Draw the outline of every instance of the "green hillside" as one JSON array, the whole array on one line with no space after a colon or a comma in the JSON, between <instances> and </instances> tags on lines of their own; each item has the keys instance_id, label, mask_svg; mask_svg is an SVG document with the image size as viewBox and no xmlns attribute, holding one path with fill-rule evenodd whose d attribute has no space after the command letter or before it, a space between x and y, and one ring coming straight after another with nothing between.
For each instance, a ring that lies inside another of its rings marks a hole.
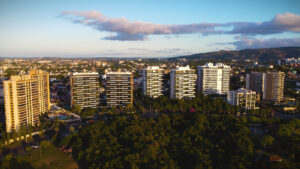
<instances>
[{"instance_id":1,"label":"green hillside","mask_svg":"<svg viewBox=\"0 0 300 169\"><path fill-rule=\"evenodd\" d=\"M273 48L253 49L248 49L233 51L225 51L223 50L214 52L202 53L184 56L177 57L177 58L196 59L235 59L239 60L250 59L254 59L258 61L276 61L279 59L287 58L292 57L300 57L300 47L282 47L278 48Z\"/></svg>"}]
</instances>

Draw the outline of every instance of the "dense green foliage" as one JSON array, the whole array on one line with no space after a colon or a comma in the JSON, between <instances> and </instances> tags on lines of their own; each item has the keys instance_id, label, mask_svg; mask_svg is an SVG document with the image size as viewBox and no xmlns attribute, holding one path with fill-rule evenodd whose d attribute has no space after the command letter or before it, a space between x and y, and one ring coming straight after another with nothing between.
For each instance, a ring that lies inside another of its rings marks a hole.
<instances>
[{"instance_id":1,"label":"dense green foliage","mask_svg":"<svg viewBox=\"0 0 300 169\"><path fill-rule=\"evenodd\" d=\"M62 141L73 148L73 155L80 165L86 168L223 168L221 169L247 168L251 167L254 156L254 145L251 133L244 120L228 116L218 116L216 115L208 116L201 114L195 113L192 115L168 115L164 114L155 118L144 118L140 115L113 116L106 122L99 122L86 126L76 133Z\"/></svg>"},{"instance_id":2,"label":"dense green foliage","mask_svg":"<svg viewBox=\"0 0 300 169\"><path fill-rule=\"evenodd\" d=\"M219 97L215 99L215 98L209 96L205 96L201 95L193 99L171 99L165 96L161 96L155 99L153 99L149 97L139 97L143 99L139 100L135 100L135 104L136 112L146 112L148 111L153 112L151 111L160 112L174 112L183 113L194 112L215 113L235 113L238 111L237 107L233 106L230 105L225 102Z\"/></svg>"}]
</instances>

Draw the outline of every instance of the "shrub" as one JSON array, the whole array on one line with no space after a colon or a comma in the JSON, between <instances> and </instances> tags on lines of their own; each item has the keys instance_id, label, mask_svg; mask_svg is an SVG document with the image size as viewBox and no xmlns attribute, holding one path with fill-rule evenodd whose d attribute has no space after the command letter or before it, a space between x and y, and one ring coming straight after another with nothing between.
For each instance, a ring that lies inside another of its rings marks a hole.
<instances>
[{"instance_id":1,"label":"shrub","mask_svg":"<svg viewBox=\"0 0 300 169\"><path fill-rule=\"evenodd\" d=\"M5 161L9 161L13 158L13 154L11 153L9 154L8 154L4 157Z\"/></svg>"},{"instance_id":2,"label":"shrub","mask_svg":"<svg viewBox=\"0 0 300 169\"><path fill-rule=\"evenodd\" d=\"M25 151L29 152L33 149L29 146L26 146L25 149Z\"/></svg>"}]
</instances>

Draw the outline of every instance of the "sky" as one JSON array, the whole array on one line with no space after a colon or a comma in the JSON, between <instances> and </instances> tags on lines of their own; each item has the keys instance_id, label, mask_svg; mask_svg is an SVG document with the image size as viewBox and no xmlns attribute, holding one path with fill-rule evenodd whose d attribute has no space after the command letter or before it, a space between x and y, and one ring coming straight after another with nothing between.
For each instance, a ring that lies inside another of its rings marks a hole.
<instances>
[{"instance_id":1,"label":"sky","mask_svg":"<svg viewBox=\"0 0 300 169\"><path fill-rule=\"evenodd\" d=\"M0 0L0 57L165 57L186 55L221 50L234 50L254 48L260 48L294 46L300 46L300 0L294 0L219 0L153 0L149 1L133 0L80 0Z\"/></svg>"}]
</instances>

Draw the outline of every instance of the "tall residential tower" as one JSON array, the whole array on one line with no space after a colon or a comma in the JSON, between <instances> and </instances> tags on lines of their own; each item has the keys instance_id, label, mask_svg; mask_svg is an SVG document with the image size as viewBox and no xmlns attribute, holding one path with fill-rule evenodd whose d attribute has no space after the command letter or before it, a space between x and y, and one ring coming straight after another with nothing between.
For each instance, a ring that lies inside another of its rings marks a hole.
<instances>
[{"instance_id":1,"label":"tall residential tower","mask_svg":"<svg viewBox=\"0 0 300 169\"><path fill-rule=\"evenodd\" d=\"M172 69L170 73L170 79L171 77L170 84L170 97L173 99L178 98L176 99L181 99L185 97L190 98L194 98L195 96L195 89L196 79L197 77L194 69L192 69L188 66L184 67L178 67L177 65L176 69Z\"/></svg>"},{"instance_id":2,"label":"tall residential tower","mask_svg":"<svg viewBox=\"0 0 300 169\"><path fill-rule=\"evenodd\" d=\"M125 106L133 103L133 84L132 73L130 72L123 72L119 71L117 72L108 72L106 78L107 78L106 85L106 94L107 106L110 107L121 106Z\"/></svg>"},{"instance_id":3,"label":"tall residential tower","mask_svg":"<svg viewBox=\"0 0 300 169\"><path fill-rule=\"evenodd\" d=\"M21 76L13 76L8 80L4 81L4 94L5 112L6 130L8 133L14 131L19 131L20 128L26 127L30 125L33 126L38 125L40 122L39 117L41 113L41 109L40 102L41 99L39 93L39 84L38 79L30 77L32 75L25 75Z\"/></svg>"},{"instance_id":4,"label":"tall residential tower","mask_svg":"<svg viewBox=\"0 0 300 169\"><path fill-rule=\"evenodd\" d=\"M262 94L264 89L264 79L265 73L257 72L252 72L248 74L246 74L246 89L249 90L255 91L257 93Z\"/></svg>"},{"instance_id":5,"label":"tall residential tower","mask_svg":"<svg viewBox=\"0 0 300 169\"><path fill-rule=\"evenodd\" d=\"M153 98L156 98L162 95L163 95L163 69L161 69L157 66L149 66L145 69L144 69L142 74L143 80L143 94L146 95L147 95Z\"/></svg>"},{"instance_id":6,"label":"tall residential tower","mask_svg":"<svg viewBox=\"0 0 300 169\"><path fill-rule=\"evenodd\" d=\"M264 79L264 86L263 95L263 99L266 100L277 102L279 102L283 99L284 93L284 79L285 75L284 72L269 72L265 74Z\"/></svg>"},{"instance_id":7,"label":"tall residential tower","mask_svg":"<svg viewBox=\"0 0 300 169\"><path fill-rule=\"evenodd\" d=\"M50 87L49 80L49 74L41 70L31 70L29 74L33 78L37 79L38 81L39 98L40 105L40 109L41 113L48 112L50 111L50 92L49 85Z\"/></svg>"},{"instance_id":8,"label":"tall residential tower","mask_svg":"<svg viewBox=\"0 0 300 169\"><path fill-rule=\"evenodd\" d=\"M225 65L221 63L218 63L214 65L213 63L208 63L203 66L198 66L197 75L198 76L197 81L197 85L198 91L203 91L204 95L215 94L225 94L229 91L230 75L230 66Z\"/></svg>"},{"instance_id":9,"label":"tall residential tower","mask_svg":"<svg viewBox=\"0 0 300 169\"><path fill-rule=\"evenodd\" d=\"M84 69L84 72L80 73L76 72L72 72L70 77L71 79L71 106L78 105L82 107L80 108L98 108L100 103L100 99L99 88L100 88L99 83L99 76L97 72L86 72Z\"/></svg>"}]
</instances>

